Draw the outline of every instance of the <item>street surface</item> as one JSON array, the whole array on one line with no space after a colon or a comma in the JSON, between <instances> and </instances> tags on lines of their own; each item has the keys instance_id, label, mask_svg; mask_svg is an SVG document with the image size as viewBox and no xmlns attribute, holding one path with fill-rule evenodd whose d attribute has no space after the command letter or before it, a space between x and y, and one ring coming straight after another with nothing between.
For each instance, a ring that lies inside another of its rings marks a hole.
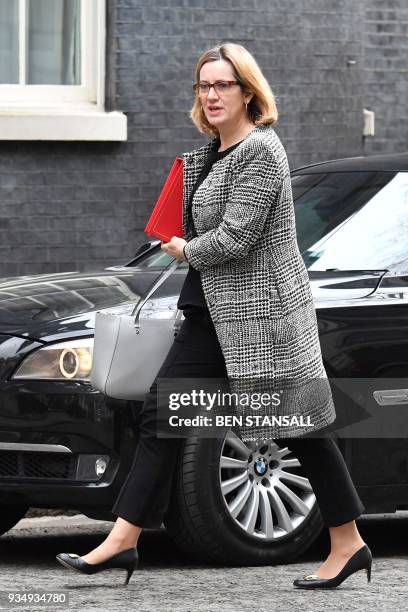
<instances>
[{"instance_id":1,"label":"street surface","mask_svg":"<svg viewBox=\"0 0 408 612\"><path fill-rule=\"evenodd\" d=\"M293 578L315 571L328 552L328 531L324 532L313 546L293 563L262 567L219 567L194 564L177 551L164 531L145 530L139 541L140 567L134 573L127 588L123 586L125 571L112 569L90 577L62 567L54 558L58 552L74 552L82 555L100 543L111 528L112 523L92 520L80 515L23 519L16 527L0 539L1 610L42 610L86 612L113 612L121 610L147 612L213 612L261 612L281 610L285 612L316 612L325 610L360 611L397 611L408 608L408 512L398 512L392 515L369 515L357 520L361 534L373 552L372 581L368 584L365 572L357 572L335 590L306 591L292 587ZM69 605L8 604L6 598L8 592L23 591L66 592L69 596Z\"/></svg>"}]
</instances>

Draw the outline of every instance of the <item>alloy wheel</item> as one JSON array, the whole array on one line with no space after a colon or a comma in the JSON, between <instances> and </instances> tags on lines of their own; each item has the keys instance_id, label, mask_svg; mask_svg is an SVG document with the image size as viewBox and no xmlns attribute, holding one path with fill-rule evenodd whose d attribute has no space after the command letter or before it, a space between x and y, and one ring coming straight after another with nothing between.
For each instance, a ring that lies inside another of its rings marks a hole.
<instances>
[{"instance_id":1,"label":"alloy wheel","mask_svg":"<svg viewBox=\"0 0 408 612\"><path fill-rule=\"evenodd\" d=\"M275 540L289 535L302 524L311 512L316 500L309 480L300 473L301 466L299 461L288 447L281 447L273 440L242 441L233 431L229 430L222 446L219 469L221 493L230 516L247 535L268 540Z\"/></svg>"}]
</instances>

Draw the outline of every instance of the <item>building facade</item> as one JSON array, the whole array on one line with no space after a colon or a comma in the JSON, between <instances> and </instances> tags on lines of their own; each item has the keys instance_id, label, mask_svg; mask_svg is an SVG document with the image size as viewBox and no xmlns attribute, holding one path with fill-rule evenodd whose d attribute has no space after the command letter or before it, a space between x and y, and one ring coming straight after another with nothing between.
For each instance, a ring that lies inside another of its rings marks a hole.
<instances>
[{"instance_id":1,"label":"building facade","mask_svg":"<svg viewBox=\"0 0 408 612\"><path fill-rule=\"evenodd\" d=\"M407 150L406 96L408 87L406 52L408 9L405 0L282 0L88 0L35 0L19 2L0 1L0 277L93 269L127 262L147 236L142 232L175 156L208 142L189 119L195 64L200 54L209 47L226 41L244 44L254 55L276 95L279 118L275 128L286 149L291 169L307 163L348 156ZM364 135L364 109L375 113L375 135Z\"/></svg>"}]
</instances>

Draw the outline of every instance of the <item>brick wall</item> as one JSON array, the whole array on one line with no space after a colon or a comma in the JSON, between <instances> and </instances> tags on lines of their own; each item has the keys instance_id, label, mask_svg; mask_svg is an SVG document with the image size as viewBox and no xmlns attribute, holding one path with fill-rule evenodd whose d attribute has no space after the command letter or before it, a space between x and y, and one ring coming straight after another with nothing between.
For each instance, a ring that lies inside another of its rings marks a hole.
<instances>
[{"instance_id":1,"label":"brick wall","mask_svg":"<svg viewBox=\"0 0 408 612\"><path fill-rule=\"evenodd\" d=\"M375 137L365 137L364 150L365 154L392 153L408 151L408 107L407 103L408 93L408 5L407 0L365 0L365 34L364 38L365 62L365 106L375 112Z\"/></svg>"},{"instance_id":2,"label":"brick wall","mask_svg":"<svg viewBox=\"0 0 408 612\"><path fill-rule=\"evenodd\" d=\"M362 127L364 99L364 22L366 15L364 4L348 0L149 0L108 0L107 75L106 108L123 110L128 116L128 141L123 143L79 142L0 142L0 276L73 270L88 270L126 262L146 238L143 229L174 157L209 140L197 131L187 115L193 100L191 90L195 61L206 48L225 40L245 44L259 62L275 93L280 117L275 127L286 149L291 168L307 163L363 153Z\"/></svg>"}]
</instances>

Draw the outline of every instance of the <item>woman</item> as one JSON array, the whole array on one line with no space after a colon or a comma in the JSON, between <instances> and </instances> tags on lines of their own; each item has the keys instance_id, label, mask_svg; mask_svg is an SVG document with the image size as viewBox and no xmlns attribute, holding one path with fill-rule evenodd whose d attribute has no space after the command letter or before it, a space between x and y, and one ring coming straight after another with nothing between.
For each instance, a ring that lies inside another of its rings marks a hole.
<instances>
[{"instance_id":1,"label":"woman","mask_svg":"<svg viewBox=\"0 0 408 612\"><path fill-rule=\"evenodd\" d=\"M91 574L113 566L128 569L128 580L137 562L136 544L143 527L160 527L168 504L175 461L181 440L177 438L159 438L156 431L157 377L229 377L233 389L265 387L267 381L297 380L305 384L327 381L320 350L314 306L306 269L297 247L292 195L287 158L282 145L272 126L278 119L273 93L252 55L241 45L227 43L209 50L200 57L196 67L195 102L190 116L200 131L214 136L210 143L184 156L183 238L173 236L161 249L179 260L188 260L189 268L177 305L184 310L185 320L144 402L141 415L139 441L132 468L112 510L118 517L111 532L102 544L84 556L61 554L56 557L63 565ZM243 439L276 437L288 443L300 461L313 487L324 521L330 532L331 552L315 573L295 580L293 585L304 588L333 588L355 571L365 568L370 579L371 552L359 534L355 520L364 510L337 445L330 437L301 437L308 431L295 419L292 425L241 429ZM283 402L279 409L295 417L297 412L309 417L315 431L322 431L336 418L327 383L315 393L301 394L302 403Z\"/></svg>"}]
</instances>

